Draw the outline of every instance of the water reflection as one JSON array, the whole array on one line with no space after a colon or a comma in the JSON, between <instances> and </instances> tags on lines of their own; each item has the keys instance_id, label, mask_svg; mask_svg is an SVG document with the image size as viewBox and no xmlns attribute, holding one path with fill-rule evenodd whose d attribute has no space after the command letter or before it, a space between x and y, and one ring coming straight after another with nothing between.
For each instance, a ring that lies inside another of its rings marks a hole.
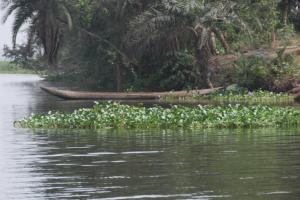
<instances>
[{"instance_id":1,"label":"water reflection","mask_svg":"<svg viewBox=\"0 0 300 200\"><path fill-rule=\"evenodd\" d=\"M0 90L2 94L0 102L0 132L1 136L0 145L0 199L110 199L114 200L123 199L223 199L287 199L300 199L300 133L299 129L285 130L271 129L249 130L199 130L195 131L183 130L121 131L111 130L94 131L72 130L31 130L15 129L11 126L13 121L28 115L32 112L46 112L53 109L62 110L71 110L86 102L64 102L48 96L39 90L40 79L35 76L6 76L0 75Z\"/></svg>"}]
</instances>

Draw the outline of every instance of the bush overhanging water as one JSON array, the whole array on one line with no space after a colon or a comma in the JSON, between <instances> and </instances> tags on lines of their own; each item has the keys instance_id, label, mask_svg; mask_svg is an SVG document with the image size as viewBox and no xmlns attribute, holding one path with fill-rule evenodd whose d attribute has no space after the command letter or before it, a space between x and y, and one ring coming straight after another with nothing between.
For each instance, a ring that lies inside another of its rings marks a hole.
<instances>
[{"instance_id":1,"label":"bush overhanging water","mask_svg":"<svg viewBox=\"0 0 300 200\"><path fill-rule=\"evenodd\" d=\"M58 113L53 113L49 112L48 115L33 115L26 119L15 122L22 127L27 128L55 128L88 129L118 128L135 129L162 128L176 128L180 127L187 128L211 128L215 127L230 128L273 127L296 126L300 125L300 110L296 108L290 108L263 106L251 106L233 105L212 107L208 106L187 107L179 106L174 106L170 108L163 108L158 106L149 108L138 106L123 105L118 103L109 103L101 104L96 102L96 105L90 109L80 109L68 114Z\"/></svg>"}]
</instances>

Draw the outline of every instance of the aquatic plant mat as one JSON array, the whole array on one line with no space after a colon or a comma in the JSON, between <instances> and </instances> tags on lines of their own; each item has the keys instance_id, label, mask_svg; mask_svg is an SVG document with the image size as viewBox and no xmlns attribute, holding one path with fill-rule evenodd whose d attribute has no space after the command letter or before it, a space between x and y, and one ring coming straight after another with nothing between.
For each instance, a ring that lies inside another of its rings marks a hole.
<instances>
[{"instance_id":1,"label":"aquatic plant mat","mask_svg":"<svg viewBox=\"0 0 300 200\"><path fill-rule=\"evenodd\" d=\"M195 95L183 97L169 96L164 97L163 101L170 102L174 101L183 102L196 102L209 101L210 103L221 104L225 103L227 104L229 103L234 104L238 103L246 105L255 105L259 104L268 105L282 105L287 104L289 105L294 103L294 96L291 95L287 93L277 93L266 91L259 90L257 91L249 92L245 91L236 93L235 92L217 91L217 92L206 95Z\"/></svg>"},{"instance_id":2,"label":"aquatic plant mat","mask_svg":"<svg viewBox=\"0 0 300 200\"><path fill-rule=\"evenodd\" d=\"M114 128L137 129L168 128L246 128L269 127L287 127L300 125L300 109L296 108L288 107L252 106L233 105L223 106L200 106L193 107L173 106L170 108L165 108L157 106L148 108L141 106L124 105L117 103L100 103L96 102L95 106L90 109L82 109L76 110L72 113L52 113L50 112L46 115L32 115L31 117L15 122L15 126L26 128L43 128L80 129L93 129Z\"/></svg>"}]
</instances>

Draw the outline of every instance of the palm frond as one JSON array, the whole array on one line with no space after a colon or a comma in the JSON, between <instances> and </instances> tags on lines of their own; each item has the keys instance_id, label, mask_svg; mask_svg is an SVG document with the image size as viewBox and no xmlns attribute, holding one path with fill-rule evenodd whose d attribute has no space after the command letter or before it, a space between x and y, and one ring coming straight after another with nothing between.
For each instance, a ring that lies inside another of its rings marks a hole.
<instances>
[{"instance_id":1,"label":"palm frond","mask_svg":"<svg viewBox=\"0 0 300 200\"><path fill-rule=\"evenodd\" d=\"M73 20L71 15L70 12L65 5L60 6L62 7L63 12L66 17L69 29L70 30L74 29L73 28Z\"/></svg>"},{"instance_id":2,"label":"palm frond","mask_svg":"<svg viewBox=\"0 0 300 200\"><path fill-rule=\"evenodd\" d=\"M16 44L16 39L20 29L31 17L32 16L32 12L30 8L23 7L21 11L21 8L18 8L15 13L12 30L13 36L12 35L12 40L14 47Z\"/></svg>"}]
</instances>

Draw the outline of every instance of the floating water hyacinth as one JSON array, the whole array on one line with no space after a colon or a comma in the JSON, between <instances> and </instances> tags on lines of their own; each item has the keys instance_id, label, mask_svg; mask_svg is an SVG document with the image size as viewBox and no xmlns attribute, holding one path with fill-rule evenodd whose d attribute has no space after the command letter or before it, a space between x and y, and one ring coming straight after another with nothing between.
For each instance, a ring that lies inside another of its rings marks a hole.
<instances>
[{"instance_id":1,"label":"floating water hyacinth","mask_svg":"<svg viewBox=\"0 0 300 200\"><path fill-rule=\"evenodd\" d=\"M72 113L66 114L57 112L46 115L34 115L22 120L16 122L20 127L27 128L40 128L85 129L121 128L130 129L174 128L214 128L212 127L235 128L277 127L290 126L300 126L300 112L299 108L283 107L257 106L250 106L234 105L211 107L213 106L200 106L192 107L174 106L170 108L163 108L158 106L149 108L138 106L125 105L117 103L96 103L94 107L90 109L82 109L76 110Z\"/></svg>"}]
</instances>

